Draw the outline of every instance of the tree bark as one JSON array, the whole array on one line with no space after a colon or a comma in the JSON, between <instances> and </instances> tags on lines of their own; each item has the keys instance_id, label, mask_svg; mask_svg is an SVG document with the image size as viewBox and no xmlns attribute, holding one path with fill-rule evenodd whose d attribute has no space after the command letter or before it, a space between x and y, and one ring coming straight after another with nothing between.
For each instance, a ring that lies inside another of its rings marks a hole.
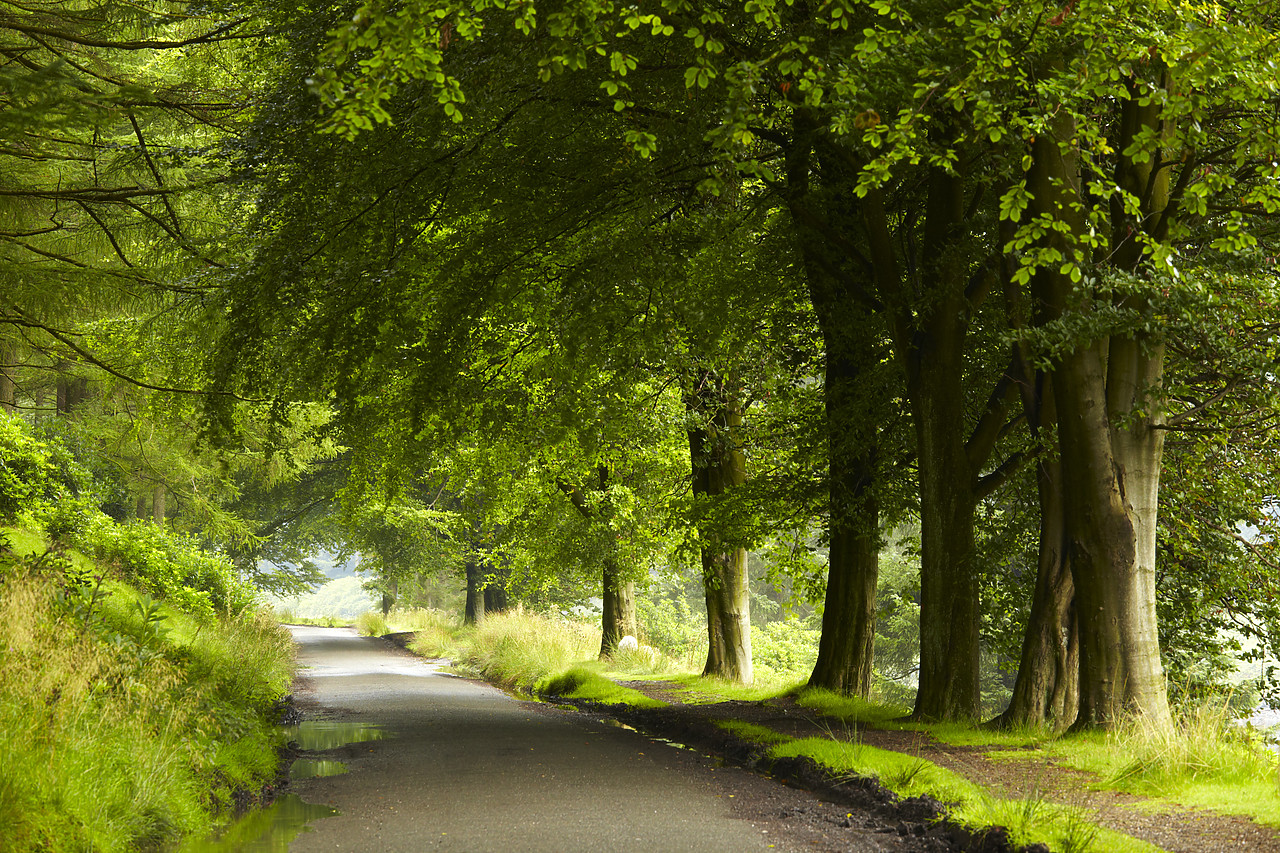
<instances>
[{"instance_id":1,"label":"tree bark","mask_svg":"<svg viewBox=\"0 0 1280 853\"><path fill-rule=\"evenodd\" d=\"M152 498L152 519L157 526L164 526L167 512L167 492L166 487L162 484L158 484L153 487Z\"/></svg>"},{"instance_id":2,"label":"tree bark","mask_svg":"<svg viewBox=\"0 0 1280 853\"><path fill-rule=\"evenodd\" d=\"M1158 487L1163 448L1162 411L1159 394L1163 379L1163 346L1144 332L1080 342L1058 362L1052 379L1058 416L1067 554L1073 578L1081 643L1080 707L1076 726L1112 727L1129 714L1141 715L1157 726L1168 727L1171 721L1159 648L1155 603L1155 545ZM1035 140L1029 179L1034 212L1051 214L1077 234L1087 233L1079 204L1080 182L1078 157L1071 145L1075 127L1064 113L1053 129ZM1137 219L1115 203L1109 262L1130 274L1140 274L1144 258L1135 236L1139 229L1157 227L1169 199L1167 164L1157 151L1143 164L1120 154L1116 181L1143 202ZM1092 304L1060 270L1044 269L1035 278L1054 313L1092 311ZM1136 97L1121 105L1120 135L1115 148L1123 153L1144 131L1159 125L1159 98L1142 107ZM1060 235L1049 238L1068 258L1075 247ZM1147 310L1141 302L1127 301L1123 307L1140 312Z\"/></svg>"},{"instance_id":3,"label":"tree bark","mask_svg":"<svg viewBox=\"0 0 1280 853\"><path fill-rule=\"evenodd\" d=\"M468 555L465 565L466 591L466 598L464 610L464 625L478 625L484 621L486 614L485 600L483 591L484 579L483 569L480 565L476 555L473 553Z\"/></svg>"},{"instance_id":4,"label":"tree bark","mask_svg":"<svg viewBox=\"0 0 1280 853\"><path fill-rule=\"evenodd\" d=\"M1008 708L993 723L1003 727L1026 726L1066 729L1075 721L1079 707L1080 650L1073 581L1070 567L1061 463L1051 450L1056 442L1057 413L1050 374L1030 369L1029 353L1023 352L1021 386L1024 410L1037 452L1036 478L1040 521L1036 582L1021 653L1019 669Z\"/></svg>"},{"instance_id":5,"label":"tree bark","mask_svg":"<svg viewBox=\"0 0 1280 853\"><path fill-rule=\"evenodd\" d=\"M602 576L602 639L599 657L603 659L610 657L616 650L619 642L623 636L636 636L637 624L634 585L632 581L623 580L615 559L609 558L604 561Z\"/></svg>"},{"instance_id":6,"label":"tree bark","mask_svg":"<svg viewBox=\"0 0 1280 853\"><path fill-rule=\"evenodd\" d=\"M809 685L864 698L871 688L876 616L879 539L879 505L874 492L881 425L868 404L872 374L883 361L878 342L882 334L862 272L851 265L852 259L829 239L834 232L848 236L857 228L855 212L846 206L851 193L833 193L828 185L813 193L810 183L812 148L819 123L805 110L795 111L794 142L787 155L787 200L814 310L825 347L824 394L828 456L828 574L819 647ZM887 260L893 272L892 253Z\"/></svg>"},{"instance_id":7,"label":"tree bark","mask_svg":"<svg viewBox=\"0 0 1280 853\"><path fill-rule=\"evenodd\" d=\"M2 341L0 345L0 409L13 414L16 410L16 352L14 347L9 341Z\"/></svg>"},{"instance_id":8,"label":"tree bark","mask_svg":"<svg viewBox=\"0 0 1280 853\"><path fill-rule=\"evenodd\" d=\"M724 535L700 524L702 570L708 629L708 653L703 673L747 684L753 680L750 625L750 600L746 548L724 540ZM746 483L745 455L738 443L742 417L731 386L713 372L704 370L696 376L697 387L686 399L693 423L688 431L692 472L692 489L695 499L714 499Z\"/></svg>"},{"instance_id":9,"label":"tree bark","mask_svg":"<svg viewBox=\"0 0 1280 853\"><path fill-rule=\"evenodd\" d=\"M483 594L486 613L498 613L505 612L509 607L508 595L505 583L505 572L498 572L496 577L491 578L484 588Z\"/></svg>"}]
</instances>

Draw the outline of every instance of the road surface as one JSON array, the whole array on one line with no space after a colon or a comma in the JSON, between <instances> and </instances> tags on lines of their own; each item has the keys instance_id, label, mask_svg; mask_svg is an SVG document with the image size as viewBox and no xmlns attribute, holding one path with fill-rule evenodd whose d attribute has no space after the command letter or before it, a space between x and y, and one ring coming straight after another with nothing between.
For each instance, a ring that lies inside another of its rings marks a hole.
<instances>
[{"instance_id":1,"label":"road surface","mask_svg":"<svg viewBox=\"0 0 1280 853\"><path fill-rule=\"evenodd\" d=\"M488 685L452 676L382 640L360 637L350 629L292 627L302 669L298 698L308 716L381 726L391 734L384 740L346 745L321 756L346 762L348 773L294 781L290 788L306 802L333 806L340 814L316 821L290 845L290 851L450 851L516 853L587 851L696 851L704 853L800 849L800 844L780 838L776 817L805 795L753 774L600 722L586 715L519 701Z\"/></svg>"}]
</instances>

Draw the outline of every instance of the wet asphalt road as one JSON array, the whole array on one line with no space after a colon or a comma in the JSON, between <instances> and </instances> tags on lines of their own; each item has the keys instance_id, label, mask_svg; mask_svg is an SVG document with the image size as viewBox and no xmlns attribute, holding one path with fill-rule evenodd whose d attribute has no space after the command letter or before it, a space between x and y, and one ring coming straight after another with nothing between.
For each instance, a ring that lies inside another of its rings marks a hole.
<instances>
[{"instance_id":1,"label":"wet asphalt road","mask_svg":"<svg viewBox=\"0 0 1280 853\"><path fill-rule=\"evenodd\" d=\"M747 800L761 801L760 791L782 787L744 770L718 767L713 760L577 714L513 699L489 685L451 676L381 640L360 637L351 629L292 627L302 668L298 698L309 718L327 718L382 726L392 734L388 739L342 747L322 756L347 762L349 773L292 782L291 789L308 802L333 806L341 814L317 821L291 844L290 851L452 851L514 853L593 851L696 851L704 853L791 849L768 820L756 820Z\"/></svg>"}]
</instances>

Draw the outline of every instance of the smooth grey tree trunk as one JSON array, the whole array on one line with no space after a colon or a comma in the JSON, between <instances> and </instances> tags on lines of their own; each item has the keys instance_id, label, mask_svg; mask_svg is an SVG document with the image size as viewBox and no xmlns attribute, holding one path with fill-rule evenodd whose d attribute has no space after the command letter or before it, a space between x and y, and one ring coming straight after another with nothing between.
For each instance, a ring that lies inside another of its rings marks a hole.
<instances>
[{"instance_id":1,"label":"smooth grey tree trunk","mask_svg":"<svg viewBox=\"0 0 1280 853\"><path fill-rule=\"evenodd\" d=\"M1142 716L1153 725L1167 728L1171 721L1158 638L1155 598L1155 543L1159 481L1163 450L1162 411L1159 395L1163 382L1163 346L1137 332L1078 343L1056 366L1052 380L1058 416L1066 549L1075 589L1081 658L1079 726L1113 727L1130 715ZM1033 144L1033 165L1028 174L1034 212L1047 212L1081 234L1087 228L1079 212L1080 179L1078 153L1071 146L1075 129L1065 114ZM1144 216L1137 221L1116 202L1109 262L1130 273L1140 275L1143 258L1133 234L1159 220L1169 200L1168 164L1159 155L1142 164L1120 155L1117 181L1145 204ZM1036 275L1043 301L1056 312L1091 312L1092 304L1066 276L1051 268ZM1121 105L1120 150L1127 150L1130 141L1159 127L1159 102L1142 106L1136 98ZM1141 313L1148 307L1135 299L1122 307Z\"/></svg>"}]
</instances>

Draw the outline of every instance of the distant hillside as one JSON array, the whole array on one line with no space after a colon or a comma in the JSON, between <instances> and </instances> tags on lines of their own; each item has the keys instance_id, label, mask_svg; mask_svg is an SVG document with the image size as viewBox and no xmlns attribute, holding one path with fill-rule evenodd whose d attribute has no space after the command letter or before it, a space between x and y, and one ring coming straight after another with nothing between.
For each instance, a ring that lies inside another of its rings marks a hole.
<instances>
[{"instance_id":1,"label":"distant hillside","mask_svg":"<svg viewBox=\"0 0 1280 853\"><path fill-rule=\"evenodd\" d=\"M330 552L323 552L310 559L330 581L308 594L290 598L269 597L269 602L279 611L287 611L300 618L312 618L333 617L343 619L355 619L360 614L379 607L378 597L362 588L363 580L355 571L361 561L358 555L341 562L337 561L336 555Z\"/></svg>"}]
</instances>

